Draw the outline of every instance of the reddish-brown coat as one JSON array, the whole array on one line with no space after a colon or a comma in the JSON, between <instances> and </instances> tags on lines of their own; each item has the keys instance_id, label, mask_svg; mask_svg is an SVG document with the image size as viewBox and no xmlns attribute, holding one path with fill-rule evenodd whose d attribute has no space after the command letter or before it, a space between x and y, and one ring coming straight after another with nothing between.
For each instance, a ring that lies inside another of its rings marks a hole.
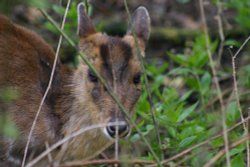
<instances>
[{"instance_id":1,"label":"reddish-brown coat","mask_svg":"<svg viewBox=\"0 0 250 167\"><path fill-rule=\"evenodd\" d=\"M15 140L7 140L0 136L0 147L5 149L0 151L0 166L3 161L19 166L22 158L30 129L40 103L48 84L54 58L54 53L51 47L39 36L36 33L14 24L3 16L0 16L0 90L7 87L17 90L19 97L10 103L0 101L0 109L4 108L6 112L10 114L19 132L19 138ZM77 69L71 69L62 64L58 60L52 86L43 106L33 133L29 148L29 156L32 153L38 154L45 149L45 141L51 145L64 137L68 136L80 129L93 125L111 122L117 119L123 122L127 121L117 105L100 82L95 79L91 81L90 70L88 66L81 60ZM141 85L135 82L135 76L140 73L140 64L137 57L137 50L134 38L131 35L131 29L124 38L111 37L101 33L96 33L91 21L83 11L83 6L81 3L78 8L79 20L79 50L87 56L93 64L96 69L107 82L109 86L118 96L125 108L131 113L140 94ZM54 159L84 159L93 157L99 153L113 142L107 133L107 127L101 128L89 131L77 137L65 144L53 154ZM139 48L140 52L144 55L145 41L148 37L149 29L149 18L146 9L141 7L137 11L131 27L135 26L135 32L138 36Z\"/></svg>"}]
</instances>

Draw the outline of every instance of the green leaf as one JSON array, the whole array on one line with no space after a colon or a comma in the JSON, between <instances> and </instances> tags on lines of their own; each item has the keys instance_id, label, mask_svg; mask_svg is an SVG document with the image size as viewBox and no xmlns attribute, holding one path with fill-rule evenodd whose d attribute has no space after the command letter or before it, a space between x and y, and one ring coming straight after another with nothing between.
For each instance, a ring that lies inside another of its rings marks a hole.
<instances>
[{"instance_id":1,"label":"green leaf","mask_svg":"<svg viewBox=\"0 0 250 167\"><path fill-rule=\"evenodd\" d=\"M146 71L148 75L153 77L164 74L166 70L168 67L168 63L165 63L159 66L158 64L157 66L155 62L151 62L150 64L146 64L146 67L147 71Z\"/></svg>"},{"instance_id":2,"label":"green leaf","mask_svg":"<svg viewBox=\"0 0 250 167\"><path fill-rule=\"evenodd\" d=\"M216 139L211 141L212 146L215 147L219 147L223 146L224 142L223 138L218 138Z\"/></svg>"},{"instance_id":3,"label":"green leaf","mask_svg":"<svg viewBox=\"0 0 250 167\"><path fill-rule=\"evenodd\" d=\"M205 37L204 35L200 35L195 39L195 43L192 49L192 53L189 57L188 59L189 63L189 67L192 68L201 69L206 63L207 65L208 59L208 55L206 51L206 42ZM212 54L214 53L218 45L218 41L214 41L216 42L211 42L210 49Z\"/></svg>"},{"instance_id":4,"label":"green leaf","mask_svg":"<svg viewBox=\"0 0 250 167\"><path fill-rule=\"evenodd\" d=\"M193 72L192 71L192 70L188 68L182 67L178 67L174 69L169 72L169 75L187 75Z\"/></svg>"},{"instance_id":5,"label":"green leaf","mask_svg":"<svg viewBox=\"0 0 250 167\"><path fill-rule=\"evenodd\" d=\"M194 77L193 77L189 76L191 77L186 78L186 84L192 89L196 91L199 91L200 89L199 81Z\"/></svg>"},{"instance_id":6,"label":"green leaf","mask_svg":"<svg viewBox=\"0 0 250 167\"><path fill-rule=\"evenodd\" d=\"M52 8L56 13L60 15L64 15L65 10L66 9L61 6L57 5L53 5Z\"/></svg>"},{"instance_id":7,"label":"green leaf","mask_svg":"<svg viewBox=\"0 0 250 167\"><path fill-rule=\"evenodd\" d=\"M227 121L229 121L229 123L233 123L237 121L240 117L240 114L238 109L237 104L236 102L231 102L227 107Z\"/></svg>"},{"instance_id":8,"label":"green leaf","mask_svg":"<svg viewBox=\"0 0 250 167\"><path fill-rule=\"evenodd\" d=\"M239 47L240 47L241 43L238 41L233 39L229 39L225 41L224 45L232 47L230 46Z\"/></svg>"},{"instance_id":9,"label":"green leaf","mask_svg":"<svg viewBox=\"0 0 250 167\"><path fill-rule=\"evenodd\" d=\"M211 73L205 72L206 73L202 76L201 81L201 91L202 95L204 95L208 93L209 90L210 92L210 87L212 80L212 78L210 74Z\"/></svg>"},{"instance_id":10,"label":"green leaf","mask_svg":"<svg viewBox=\"0 0 250 167\"><path fill-rule=\"evenodd\" d=\"M187 56L182 54L176 54L176 55L170 52L167 52L167 53L173 61L174 61L180 65L187 66L188 64L187 60Z\"/></svg>"},{"instance_id":11,"label":"green leaf","mask_svg":"<svg viewBox=\"0 0 250 167\"><path fill-rule=\"evenodd\" d=\"M148 125L147 125L145 130L142 132L143 136L145 136L149 134L154 128L154 125L150 124ZM130 139L132 142L135 142L141 139L140 135L137 133L133 135Z\"/></svg>"},{"instance_id":12,"label":"green leaf","mask_svg":"<svg viewBox=\"0 0 250 167\"><path fill-rule=\"evenodd\" d=\"M244 148L232 148L234 149L230 150L230 156L231 156L241 153L246 149Z\"/></svg>"},{"instance_id":13,"label":"green leaf","mask_svg":"<svg viewBox=\"0 0 250 167\"><path fill-rule=\"evenodd\" d=\"M49 22L45 22L44 24L45 28L49 30L50 31L55 34L59 34L58 30Z\"/></svg>"},{"instance_id":14,"label":"green leaf","mask_svg":"<svg viewBox=\"0 0 250 167\"><path fill-rule=\"evenodd\" d=\"M153 128L154 130L154 125L149 124L149 125L146 126L147 133L148 132L150 132Z\"/></svg>"},{"instance_id":15,"label":"green leaf","mask_svg":"<svg viewBox=\"0 0 250 167\"><path fill-rule=\"evenodd\" d=\"M185 104L177 104L171 103L171 105L170 103L168 107L167 105L166 111L167 117L169 121L173 123L177 123L178 118L180 114L183 109L183 105Z\"/></svg>"},{"instance_id":16,"label":"green leaf","mask_svg":"<svg viewBox=\"0 0 250 167\"><path fill-rule=\"evenodd\" d=\"M176 128L171 127L167 127L168 133L172 136L170 137L176 138L177 134Z\"/></svg>"},{"instance_id":17,"label":"green leaf","mask_svg":"<svg viewBox=\"0 0 250 167\"><path fill-rule=\"evenodd\" d=\"M198 136L191 136L187 138L186 138L179 143L179 147L185 147L192 143L197 137Z\"/></svg>"},{"instance_id":18,"label":"green leaf","mask_svg":"<svg viewBox=\"0 0 250 167\"><path fill-rule=\"evenodd\" d=\"M245 167L246 166L244 161L244 157L242 153L232 158L231 163L232 167Z\"/></svg>"},{"instance_id":19,"label":"green leaf","mask_svg":"<svg viewBox=\"0 0 250 167\"><path fill-rule=\"evenodd\" d=\"M179 117L177 121L177 122L181 122L192 113L197 106L198 104L198 102L196 102L196 103L184 110L180 116Z\"/></svg>"},{"instance_id":20,"label":"green leaf","mask_svg":"<svg viewBox=\"0 0 250 167\"><path fill-rule=\"evenodd\" d=\"M48 0L30 0L26 2L31 6L33 6L37 8L44 8L42 9L47 8L48 8L50 3L49 4Z\"/></svg>"},{"instance_id":21,"label":"green leaf","mask_svg":"<svg viewBox=\"0 0 250 167\"><path fill-rule=\"evenodd\" d=\"M180 101L184 101L183 102L188 99L193 92L193 90L190 90L188 91L183 95L180 97Z\"/></svg>"},{"instance_id":22,"label":"green leaf","mask_svg":"<svg viewBox=\"0 0 250 167\"><path fill-rule=\"evenodd\" d=\"M135 142L139 140L140 140L140 135L136 133L137 134L134 134L131 138L130 136L130 140L131 142Z\"/></svg>"}]
</instances>

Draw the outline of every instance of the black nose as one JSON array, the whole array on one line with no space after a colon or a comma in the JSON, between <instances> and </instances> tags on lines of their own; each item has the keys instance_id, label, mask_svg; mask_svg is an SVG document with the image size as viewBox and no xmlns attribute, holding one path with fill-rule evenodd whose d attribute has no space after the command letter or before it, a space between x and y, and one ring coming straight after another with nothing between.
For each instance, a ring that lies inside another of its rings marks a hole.
<instances>
[{"instance_id":1,"label":"black nose","mask_svg":"<svg viewBox=\"0 0 250 167\"><path fill-rule=\"evenodd\" d=\"M127 123L125 122L117 122L122 124L116 125L107 126L107 128L106 128L109 135L113 138L115 138L116 134L116 129L117 127L118 136L120 137L124 137L128 135L129 131L129 127ZM113 123L115 123L114 121Z\"/></svg>"}]
</instances>

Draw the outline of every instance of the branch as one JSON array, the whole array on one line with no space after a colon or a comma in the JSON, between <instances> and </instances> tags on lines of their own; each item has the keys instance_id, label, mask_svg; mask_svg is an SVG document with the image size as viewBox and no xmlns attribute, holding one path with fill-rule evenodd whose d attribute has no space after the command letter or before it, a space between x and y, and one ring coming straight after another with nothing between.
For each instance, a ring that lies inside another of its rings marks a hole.
<instances>
[{"instance_id":1,"label":"branch","mask_svg":"<svg viewBox=\"0 0 250 167\"><path fill-rule=\"evenodd\" d=\"M239 50L237 51L235 55L233 55L229 47L229 50L228 48L230 55L231 53L232 59L233 75L234 91L237 104L240 114L241 121L243 122L242 124L244 132L245 132L245 135L248 135L248 129L246 121L244 124L244 118L240 102L238 87L236 73L236 69L235 60L237 57L237 56L239 53L243 48L250 38L250 35L241 46ZM247 139L246 143L247 153L247 166L250 166L250 153L249 142Z\"/></svg>"},{"instance_id":2,"label":"branch","mask_svg":"<svg viewBox=\"0 0 250 167\"><path fill-rule=\"evenodd\" d=\"M133 160L119 160L113 159L109 159L107 160L100 160L84 161L77 161L67 162L59 166L60 167L74 167L81 166L98 165L112 165L116 164L120 165L124 164L129 165L148 165L156 163L154 161L146 160L141 160L137 159Z\"/></svg>"},{"instance_id":3,"label":"branch","mask_svg":"<svg viewBox=\"0 0 250 167\"><path fill-rule=\"evenodd\" d=\"M214 165L221 157L225 155L226 150L224 149L220 151L211 159L210 160L210 161L203 166L206 167L214 166ZM250 135L247 136L242 138L235 142L231 144L229 148L231 149L239 145L244 142L248 141L250 139Z\"/></svg>"},{"instance_id":4,"label":"branch","mask_svg":"<svg viewBox=\"0 0 250 167\"><path fill-rule=\"evenodd\" d=\"M222 121L223 134L224 142L224 146L226 151L226 155L227 165L229 167L231 166L230 160L229 147L228 135L226 130L227 130L226 120L225 115L225 109L224 102L219 83L217 75L217 71L216 71L210 48L211 47L210 44L208 30L205 14L204 10L204 6L203 0L199 0L199 4L201 12L201 17L204 27L204 31L206 46L207 53L209 58L209 63L212 71L213 77L215 84L216 89L218 94L221 108Z\"/></svg>"}]
</instances>

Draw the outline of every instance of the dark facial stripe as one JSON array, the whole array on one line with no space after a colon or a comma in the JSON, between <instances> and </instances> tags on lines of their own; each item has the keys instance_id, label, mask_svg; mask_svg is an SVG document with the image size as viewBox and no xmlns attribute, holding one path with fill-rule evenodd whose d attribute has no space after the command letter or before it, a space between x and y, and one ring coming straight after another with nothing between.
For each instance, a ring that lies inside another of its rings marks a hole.
<instances>
[{"instance_id":1,"label":"dark facial stripe","mask_svg":"<svg viewBox=\"0 0 250 167\"><path fill-rule=\"evenodd\" d=\"M100 53L103 61L103 65L107 68L110 67L110 63L109 58L110 60L110 55L108 45L107 45L104 44L100 46Z\"/></svg>"},{"instance_id":2,"label":"dark facial stripe","mask_svg":"<svg viewBox=\"0 0 250 167\"><path fill-rule=\"evenodd\" d=\"M110 78L114 78L112 76L112 69L111 69L112 67L110 59L111 57L108 45L104 44L100 46L100 52L103 62L103 66L105 70Z\"/></svg>"},{"instance_id":3,"label":"dark facial stripe","mask_svg":"<svg viewBox=\"0 0 250 167\"><path fill-rule=\"evenodd\" d=\"M120 47L122 51L123 56L122 58L124 59L123 62L119 68L119 75L118 73L120 81L123 81L123 79L127 78L126 75L127 73L128 75L128 69L129 71L128 67L130 58L131 60L132 54L132 50L130 46L131 45L126 44L128 43L122 42L120 43Z\"/></svg>"},{"instance_id":4,"label":"dark facial stripe","mask_svg":"<svg viewBox=\"0 0 250 167\"><path fill-rule=\"evenodd\" d=\"M115 74L120 81L122 81L124 77L125 79L128 72L128 67L130 58L131 60L132 54L132 49L130 45L120 39L115 37L110 37L107 44L104 44L100 46L100 52L103 63L104 72L110 79L113 78L112 72L112 68L114 70Z\"/></svg>"}]
</instances>

